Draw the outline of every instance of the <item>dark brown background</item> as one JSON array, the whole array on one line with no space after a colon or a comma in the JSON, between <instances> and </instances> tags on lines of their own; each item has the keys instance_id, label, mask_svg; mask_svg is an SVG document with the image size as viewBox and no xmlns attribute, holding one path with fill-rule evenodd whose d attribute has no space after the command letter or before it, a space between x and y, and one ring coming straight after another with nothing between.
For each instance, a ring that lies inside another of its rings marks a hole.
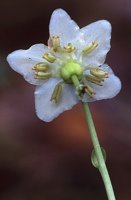
<instances>
[{"instance_id":1,"label":"dark brown background","mask_svg":"<svg viewBox=\"0 0 131 200\"><path fill-rule=\"evenodd\" d=\"M131 110L130 100L131 72L131 0L112 0L108 1L104 0L95 1L77 0L15 0L0 0L0 199L3 200L53 200L84 200L88 199L99 200L103 200L107 199L101 178L97 170L92 167L90 160L92 145L89 135L87 131L87 127L81 105L79 104L69 111L64 113L51 123L45 123L39 120L35 115L34 100L34 87L26 82L21 76L10 69L5 59L7 54L17 49L25 49L36 43L46 43L48 36L48 26L51 14L53 10L60 7L65 9L78 24L82 27L94 21L101 19L106 19L110 21L113 27L112 38L112 47L107 58L107 62L113 69L120 78L122 82L122 89L119 95L113 99L96 102L90 104L100 141L102 146L106 149L107 155L107 163L117 198L120 200L130 200L131 198Z\"/></svg>"}]
</instances>

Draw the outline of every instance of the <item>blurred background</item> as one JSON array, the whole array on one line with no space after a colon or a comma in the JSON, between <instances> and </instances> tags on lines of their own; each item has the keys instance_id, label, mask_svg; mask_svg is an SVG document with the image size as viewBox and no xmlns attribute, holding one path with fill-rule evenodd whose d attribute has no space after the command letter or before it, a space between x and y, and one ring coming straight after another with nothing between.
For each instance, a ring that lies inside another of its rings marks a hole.
<instances>
[{"instance_id":1,"label":"blurred background","mask_svg":"<svg viewBox=\"0 0 131 200\"><path fill-rule=\"evenodd\" d=\"M84 0L56 0L52 1L46 0L0 0L0 200L42 200L75 200L82 199L103 200L107 199L102 181L98 171L91 165L90 156L92 149L92 144L89 136L85 119L81 104L76 105L72 110L65 112L51 123L45 123L39 120L35 114L34 99L34 86L29 84L18 74L9 67L6 61L6 56L11 52L17 49L28 49L32 44L39 43L47 43L48 37L48 26L51 14L53 10L60 7L66 10L77 23L81 27L100 19L106 19L110 21L113 28L111 45L112 47L107 57L107 63L112 67L114 71L120 78L122 82L122 89L118 96L113 99L90 103L90 107L93 115L96 127L101 144L106 150L107 154L107 163L116 195L117 199L122 200L131 200L131 107L130 103L131 95L130 89L131 83L130 67L131 42L131 0L112 0L108 1L102 0L94 0L90 1Z\"/></svg>"}]
</instances>

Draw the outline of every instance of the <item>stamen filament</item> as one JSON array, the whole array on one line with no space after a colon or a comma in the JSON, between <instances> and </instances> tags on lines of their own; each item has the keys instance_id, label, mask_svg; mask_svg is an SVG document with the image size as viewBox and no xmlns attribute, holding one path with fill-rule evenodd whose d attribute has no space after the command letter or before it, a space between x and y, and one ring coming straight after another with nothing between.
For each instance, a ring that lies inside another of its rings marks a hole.
<instances>
[{"instance_id":1,"label":"stamen filament","mask_svg":"<svg viewBox=\"0 0 131 200\"><path fill-rule=\"evenodd\" d=\"M91 69L90 72L91 74L99 78L108 78L108 73L98 68L94 68L96 69Z\"/></svg>"},{"instance_id":2,"label":"stamen filament","mask_svg":"<svg viewBox=\"0 0 131 200\"><path fill-rule=\"evenodd\" d=\"M50 101L55 101L53 102L57 103L60 97L62 90L62 85L60 83L56 85L51 97Z\"/></svg>"},{"instance_id":3,"label":"stamen filament","mask_svg":"<svg viewBox=\"0 0 131 200\"><path fill-rule=\"evenodd\" d=\"M52 36L51 38L52 46L54 51L58 51L60 47L60 37L58 36Z\"/></svg>"},{"instance_id":4,"label":"stamen filament","mask_svg":"<svg viewBox=\"0 0 131 200\"><path fill-rule=\"evenodd\" d=\"M98 43L96 42L92 42L88 44L87 47L86 46L83 50L83 53L89 54L90 53L94 50L95 50L98 45Z\"/></svg>"},{"instance_id":5,"label":"stamen filament","mask_svg":"<svg viewBox=\"0 0 131 200\"><path fill-rule=\"evenodd\" d=\"M45 53L43 56L44 59L51 63L53 63L56 59L57 58L50 53Z\"/></svg>"},{"instance_id":6,"label":"stamen filament","mask_svg":"<svg viewBox=\"0 0 131 200\"><path fill-rule=\"evenodd\" d=\"M33 70L40 71L44 71L45 72L46 71L48 66L47 63L44 63L42 62L37 64L31 69Z\"/></svg>"},{"instance_id":7,"label":"stamen filament","mask_svg":"<svg viewBox=\"0 0 131 200\"><path fill-rule=\"evenodd\" d=\"M98 79L100 78L90 75L86 75L85 78L89 81L97 85L98 85L102 86L101 81L103 81L103 79Z\"/></svg>"},{"instance_id":8,"label":"stamen filament","mask_svg":"<svg viewBox=\"0 0 131 200\"><path fill-rule=\"evenodd\" d=\"M48 73L40 71L37 72L36 70L35 75L41 76L45 76L49 75L48 76L52 74L47 72Z\"/></svg>"},{"instance_id":9,"label":"stamen filament","mask_svg":"<svg viewBox=\"0 0 131 200\"><path fill-rule=\"evenodd\" d=\"M40 71L39 72L35 72L35 79L45 80L50 78L52 75L51 73L47 72L47 73Z\"/></svg>"},{"instance_id":10,"label":"stamen filament","mask_svg":"<svg viewBox=\"0 0 131 200\"><path fill-rule=\"evenodd\" d=\"M84 92L88 94L92 99L93 95L97 94L96 93L91 86L90 86L86 84L84 87Z\"/></svg>"},{"instance_id":11,"label":"stamen filament","mask_svg":"<svg viewBox=\"0 0 131 200\"><path fill-rule=\"evenodd\" d=\"M64 47L64 50L69 53L73 52L73 50L74 52L76 48L70 43L68 43L67 46Z\"/></svg>"}]
</instances>

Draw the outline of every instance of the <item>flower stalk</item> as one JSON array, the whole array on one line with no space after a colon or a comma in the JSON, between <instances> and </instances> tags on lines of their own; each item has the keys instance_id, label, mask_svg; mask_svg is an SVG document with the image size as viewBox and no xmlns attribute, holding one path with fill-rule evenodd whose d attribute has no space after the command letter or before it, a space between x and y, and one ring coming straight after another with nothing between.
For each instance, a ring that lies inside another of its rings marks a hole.
<instances>
[{"instance_id":1,"label":"flower stalk","mask_svg":"<svg viewBox=\"0 0 131 200\"><path fill-rule=\"evenodd\" d=\"M83 102L83 106L86 118L86 120L88 124L90 134L91 138L94 148L95 153L98 163L98 168L102 177L105 187L107 194L108 199L111 200L115 200L115 197L112 185L110 178L105 162L101 149L97 136L97 135L94 124L90 110L87 102Z\"/></svg>"},{"instance_id":2,"label":"flower stalk","mask_svg":"<svg viewBox=\"0 0 131 200\"><path fill-rule=\"evenodd\" d=\"M101 148L99 142L96 131L92 117L89 107L87 102L82 102L86 118L86 121L88 125L89 129L89 131L94 148L95 154L98 164L97 168L98 168L103 180L105 187L108 199L109 200L116 200L112 185L110 178L105 162ZM78 88L79 84L80 84L78 78L77 80L77 76L73 75L75 76L72 76L72 81L75 87Z\"/></svg>"}]
</instances>

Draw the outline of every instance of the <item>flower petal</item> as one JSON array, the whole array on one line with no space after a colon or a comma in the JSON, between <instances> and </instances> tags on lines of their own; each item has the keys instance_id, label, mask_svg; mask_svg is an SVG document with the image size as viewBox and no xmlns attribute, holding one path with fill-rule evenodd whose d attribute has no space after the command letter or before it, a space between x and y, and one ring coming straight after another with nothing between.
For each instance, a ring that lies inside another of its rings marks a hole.
<instances>
[{"instance_id":1,"label":"flower petal","mask_svg":"<svg viewBox=\"0 0 131 200\"><path fill-rule=\"evenodd\" d=\"M36 87L35 96L35 103L37 116L42 120L48 122L52 121L55 118L64 111L71 109L78 101L78 99L75 93L74 89L71 85L67 84L63 84L62 87L62 92L59 100L58 103L55 103L51 101L50 102L51 96L56 85L57 84L61 81L60 80L52 78L42 85Z\"/></svg>"},{"instance_id":2,"label":"flower petal","mask_svg":"<svg viewBox=\"0 0 131 200\"><path fill-rule=\"evenodd\" d=\"M24 76L25 80L32 84L38 85L43 83L44 82L36 79L34 79L34 71L32 70L33 66L39 62L45 61L44 60L42 57L42 55L46 52L48 52L48 48L43 44L36 44L32 46L29 49L25 50L19 50L15 51L8 55L7 60L10 65L12 68L14 70Z\"/></svg>"},{"instance_id":3,"label":"flower petal","mask_svg":"<svg viewBox=\"0 0 131 200\"><path fill-rule=\"evenodd\" d=\"M60 37L60 41L62 46L66 45L76 38L78 31L79 33L79 28L78 26L70 17L63 9L56 9L53 13L51 17L49 28L50 36L58 36Z\"/></svg>"},{"instance_id":4,"label":"flower petal","mask_svg":"<svg viewBox=\"0 0 131 200\"><path fill-rule=\"evenodd\" d=\"M94 89L96 93L93 98L90 98L86 95L84 95L83 101L85 102L89 102L98 100L112 98L117 95L120 91L121 87L121 83L120 79L116 76L114 75L112 70L109 66L105 64L106 65L101 66L101 69L104 70L109 73L109 78L105 78L104 83L103 81L103 86L99 86L92 83L90 83L90 86Z\"/></svg>"},{"instance_id":5,"label":"flower petal","mask_svg":"<svg viewBox=\"0 0 131 200\"><path fill-rule=\"evenodd\" d=\"M96 42L98 43L98 47L97 47L92 52L88 54L84 53L86 54L83 56L83 65L87 66L90 65L95 67L103 64L104 63L107 52L110 50L110 46L111 32L111 25L108 21L104 20L100 20L100 21L95 22L81 29L80 28L81 47L83 48L87 46L92 42Z\"/></svg>"}]
</instances>

